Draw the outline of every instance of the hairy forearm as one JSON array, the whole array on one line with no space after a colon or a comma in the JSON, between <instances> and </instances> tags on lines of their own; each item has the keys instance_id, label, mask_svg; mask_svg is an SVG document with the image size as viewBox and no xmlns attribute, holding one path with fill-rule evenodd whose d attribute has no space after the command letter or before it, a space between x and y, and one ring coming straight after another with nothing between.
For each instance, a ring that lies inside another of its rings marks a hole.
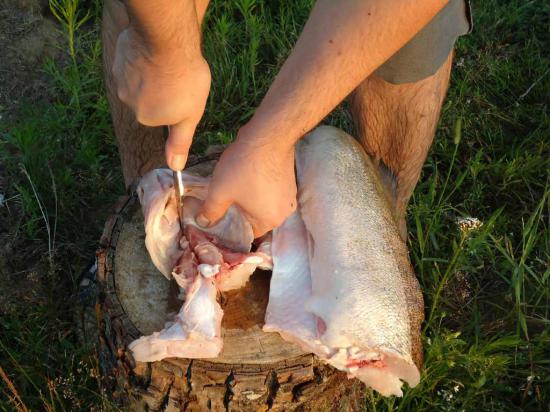
<instances>
[{"instance_id":1,"label":"hairy forearm","mask_svg":"<svg viewBox=\"0 0 550 412\"><path fill-rule=\"evenodd\" d=\"M246 128L252 129L251 134L270 140L277 139L283 144L292 145L323 118L368 76L416 34L446 4L447 0L421 0L414 2L403 0L388 1L384 0L318 0L299 39L258 109Z\"/></svg>"},{"instance_id":2,"label":"hairy forearm","mask_svg":"<svg viewBox=\"0 0 550 412\"><path fill-rule=\"evenodd\" d=\"M142 35L148 49L152 55L164 55L172 53L190 58L194 58L201 55L201 45L200 24L208 6L208 0L159 0L155 1L145 0L125 0L131 25Z\"/></svg>"}]
</instances>

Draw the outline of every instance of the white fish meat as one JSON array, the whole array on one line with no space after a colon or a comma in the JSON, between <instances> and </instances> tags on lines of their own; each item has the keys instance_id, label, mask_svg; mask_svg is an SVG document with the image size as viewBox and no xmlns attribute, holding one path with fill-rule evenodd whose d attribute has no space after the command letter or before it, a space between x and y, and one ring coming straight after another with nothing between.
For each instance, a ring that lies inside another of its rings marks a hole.
<instances>
[{"instance_id":1,"label":"white fish meat","mask_svg":"<svg viewBox=\"0 0 550 412\"><path fill-rule=\"evenodd\" d=\"M145 241L146 246L152 260L161 273L170 279L172 271L183 251L179 244L182 234L177 214L176 201L173 186L173 175L171 170L165 169L158 169L150 172L141 178L137 191L143 211L146 236ZM233 205L222 220L214 226L201 231L215 235L224 246L236 252L249 252L253 239L252 227ZM189 198L203 200L206 196L210 179L183 172L183 177L188 206L184 210L185 214L184 219L185 224L198 227L194 219L198 206L196 202L192 203Z\"/></svg>"},{"instance_id":2,"label":"white fish meat","mask_svg":"<svg viewBox=\"0 0 550 412\"><path fill-rule=\"evenodd\" d=\"M223 312L216 300L217 289L211 279L197 275L195 280L186 296L185 304L172 322L164 329L148 336L140 337L129 345L135 360L146 362L158 361L168 357L195 358L209 358L216 357L222 349L222 342L220 329Z\"/></svg>"},{"instance_id":3,"label":"white fish meat","mask_svg":"<svg viewBox=\"0 0 550 412\"><path fill-rule=\"evenodd\" d=\"M253 237L252 227L236 207L232 206L221 220L215 225L206 229L198 227L194 219L207 192L209 180L183 172L185 188L183 231L178 220L172 174L171 170L159 169L151 172L142 178L137 190L143 208L146 234L145 244L155 266L169 279L172 275L185 295L185 301L180 311L165 329L134 341L128 346L136 360L146 362L158 361L167 357L206 358L216 357L222 349L221 324L223 312L216 299L218 292L242 287L257 267L271 269L270 238L265 239L256 252L250 253Z\"/></svg>"},{"instance_id":4,"label":"white fish meat","mask_svg":"<svg viewBox=\"0 0 550 412\"><path fill-rule=\"evenodd\" d=\"M400 236L374 167L360 145L350 135L331 127L320 127L299 142L296 151L299 214L293 215L279 228L274 231L273 245L274 265L264 331L278 331L285 338L307 348L337 368L347 372L350 377L356 377L384 395L402 395L402 380L415 387L421 376L415 362L421 363L420 325L423 318L423 302L418 283L408 259L407 249ZM300 283L300 290L295 290L295 282ZM300 214L305 226L301 229ZM297 276L292 280L291 272Z\"/></svg>"},{"instance_id":5,"label":"white fish meat","mask_svg":"<svg viewBox=\"0 0 550 412\"><path fill-rule=\"evenodd\" d=\"M269 298L263 330L267 332L278 332L286 340L297 344L303 351L316 353L322 358L326 358L329 354L329 348L320 343L317 328L318 318L312 313L305 310L305 302L311 295L312 284L309 264L308 247L308 235L301 217L299 211L296 211L279 227L273 231L272 251L273 257L273 272L270 284Z\"/></svg>"},{"instance_id":6,"label":"white fish meat","mask_svg":"<svg viewBox=\"0 0 550 412\"><path fill-rule=\"evenodd\" d=\"M408 258L406 246L401 239L374 166L359 144L350 135L331 127L320 127L299 142L295 151L298 187L298 210L262 241L256 252L251 253L252 229L236 207L232 207L219 223L206 231L197 226L194 218L208 190L208 180L184 174L187 196L184 200L184 231L180 230L177 217L171 171L158 169L144 177L138 189L144 210L147 248L155 265L167 276L172 275L185 293L185 303L176 318L163 330L135 341L129 346L138 361L156 361L170 356L192 358L216 357L222 349L221 330L222 311L216 300L217 292L242 287L256 267L273 268L264 331L280 333L283 337L363 382L384 395L402 395L402 381L414 386L420 381L419 366L421 362L420 325L423 318L423 299Z\"/></svg>"}]
</instances>

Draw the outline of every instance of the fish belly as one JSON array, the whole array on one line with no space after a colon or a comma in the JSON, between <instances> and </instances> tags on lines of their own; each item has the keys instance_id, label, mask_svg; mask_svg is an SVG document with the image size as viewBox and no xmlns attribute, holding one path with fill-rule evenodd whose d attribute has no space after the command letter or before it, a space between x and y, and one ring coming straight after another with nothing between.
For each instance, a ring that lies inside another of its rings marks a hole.
<instances>
[{"instance_id":1,"label":"fish belly","mask_svg":"<svg viewBox=\"0 0 550 412\"><path fill-rule=\"evenodd\" d=\"M406 246L401 240L374 166L359 144L350 136L338 129L330 127L319 127L299 142L296 149L296 161L299 210L303 223L293 216L273 235L273 253L274 269L269 301L274 313L268 313L267 326L277 323L281 335L301 336L292 322L272 321L279 317L288 318L281 294L287 293L286 305L292 305L296 321L300 318L300 326L309 331L310 344L301 343L339 369L346 371L350 377L357 377L384 395L401 395L402 380L413 386L419 382L419 371L414 362L420 360L420 324L423 318L423 302L419 287L408 258ZM291 246L307 250L307 262L300 256L287 251ZM301 294L291 293L292 285L300 284ZM315 320L316 329L309 327L312 318ZM278 300L277 306L271 305L273 298ZM294 270L295 279L287 272ZM288 233L294 233L294 238L290 239ZM280 282L287 277L288 283Z\"/></svg>"},{"instance_id":2,"label":"fish belly","mask_svg":"<svg viewBox=\"0 0 550 412\"><path fill-rule=\"evenodd\" d=\"M273 240L271 249L273 257L273 269L270 284L270 292L263 330L267 332L278 332L286 340L294 343L301 347L304 351L313 352L324 358L329 355L329 348L321 344L319 339L318 324L319 318L312 313L305 311L305 302L311 295L311 278L308 254L308 234L298 211L292 215L279 227L273 231Z\"/></svg>"}]
</instances>

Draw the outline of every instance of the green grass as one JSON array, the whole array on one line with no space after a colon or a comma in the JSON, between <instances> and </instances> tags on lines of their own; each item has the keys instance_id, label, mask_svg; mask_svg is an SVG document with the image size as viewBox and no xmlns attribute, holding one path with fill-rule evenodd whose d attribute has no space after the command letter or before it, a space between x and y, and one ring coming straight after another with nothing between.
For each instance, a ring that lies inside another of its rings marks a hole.
<instances>
[{"instance_id":1,"label":"green grass","mask_svg":"<svg viewBox=\"0 0 550 412\"><path fill-rule=\"evenodd\" d=\"M550 274L550 121L548 117L550 5L540 2L488 0L474 4L475 32L459 40L451 85L433 147L408 211L410 254L424 293L427 314L423 332L426 365L421 383L400 399L385 399L369 392L365 404L366 410L451 411L548 411L550 384L549 282ZM99 31L100 6L94 2L83 5L75 0L58 0L55 4L76 6L65 21L67 64L50 62L44 68L52 77L51 105L36 107L30 101L17 122L0 126L0 172L7 176L6 199L11 199L0 206L0 227L13 249L12 270L37 278L31 306L24 301L13 302L12 309L0 317L0 365L8 378L2 380L1 410L13 410L13 390L30 410L106 410L114 408L98 391L94 360L88 347L79 345L71 315L77 276L91 259L110 205L124 190L101 77ZM202 150L209 144L231 141L236 131L252 114L300 32L312 2L303 0L297 2L243 0L213 2L206 17L204 32L205 52L213 73L212 89L206 112L198 130L194 150ZM337 109L326 121L351 131L350 119L344 107ZM456 218L474 216L484 223L477 231L460 230ZM89 21L79 28L77 23L89 13Z\"/></svg>"}]
</instances>

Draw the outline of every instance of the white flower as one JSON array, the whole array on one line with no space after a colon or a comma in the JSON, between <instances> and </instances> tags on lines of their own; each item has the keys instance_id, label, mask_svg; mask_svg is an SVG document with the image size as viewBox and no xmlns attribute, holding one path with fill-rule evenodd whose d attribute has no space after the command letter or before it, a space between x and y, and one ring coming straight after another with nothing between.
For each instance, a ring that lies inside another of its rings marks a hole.
<instances>
[{"instance_id":1,"label":"white flower","mask_svg":"<svg viewBox=\"0 0 550 412\"><path fill-rule=\"evenodd\" d=\"M477 230L483 226L483 222L478 219L474 217L465 217L463 218L458 218L457 217L456 222L459 228L465 235L469 235L472 232Z\"/></svg>"}]
</instances>

